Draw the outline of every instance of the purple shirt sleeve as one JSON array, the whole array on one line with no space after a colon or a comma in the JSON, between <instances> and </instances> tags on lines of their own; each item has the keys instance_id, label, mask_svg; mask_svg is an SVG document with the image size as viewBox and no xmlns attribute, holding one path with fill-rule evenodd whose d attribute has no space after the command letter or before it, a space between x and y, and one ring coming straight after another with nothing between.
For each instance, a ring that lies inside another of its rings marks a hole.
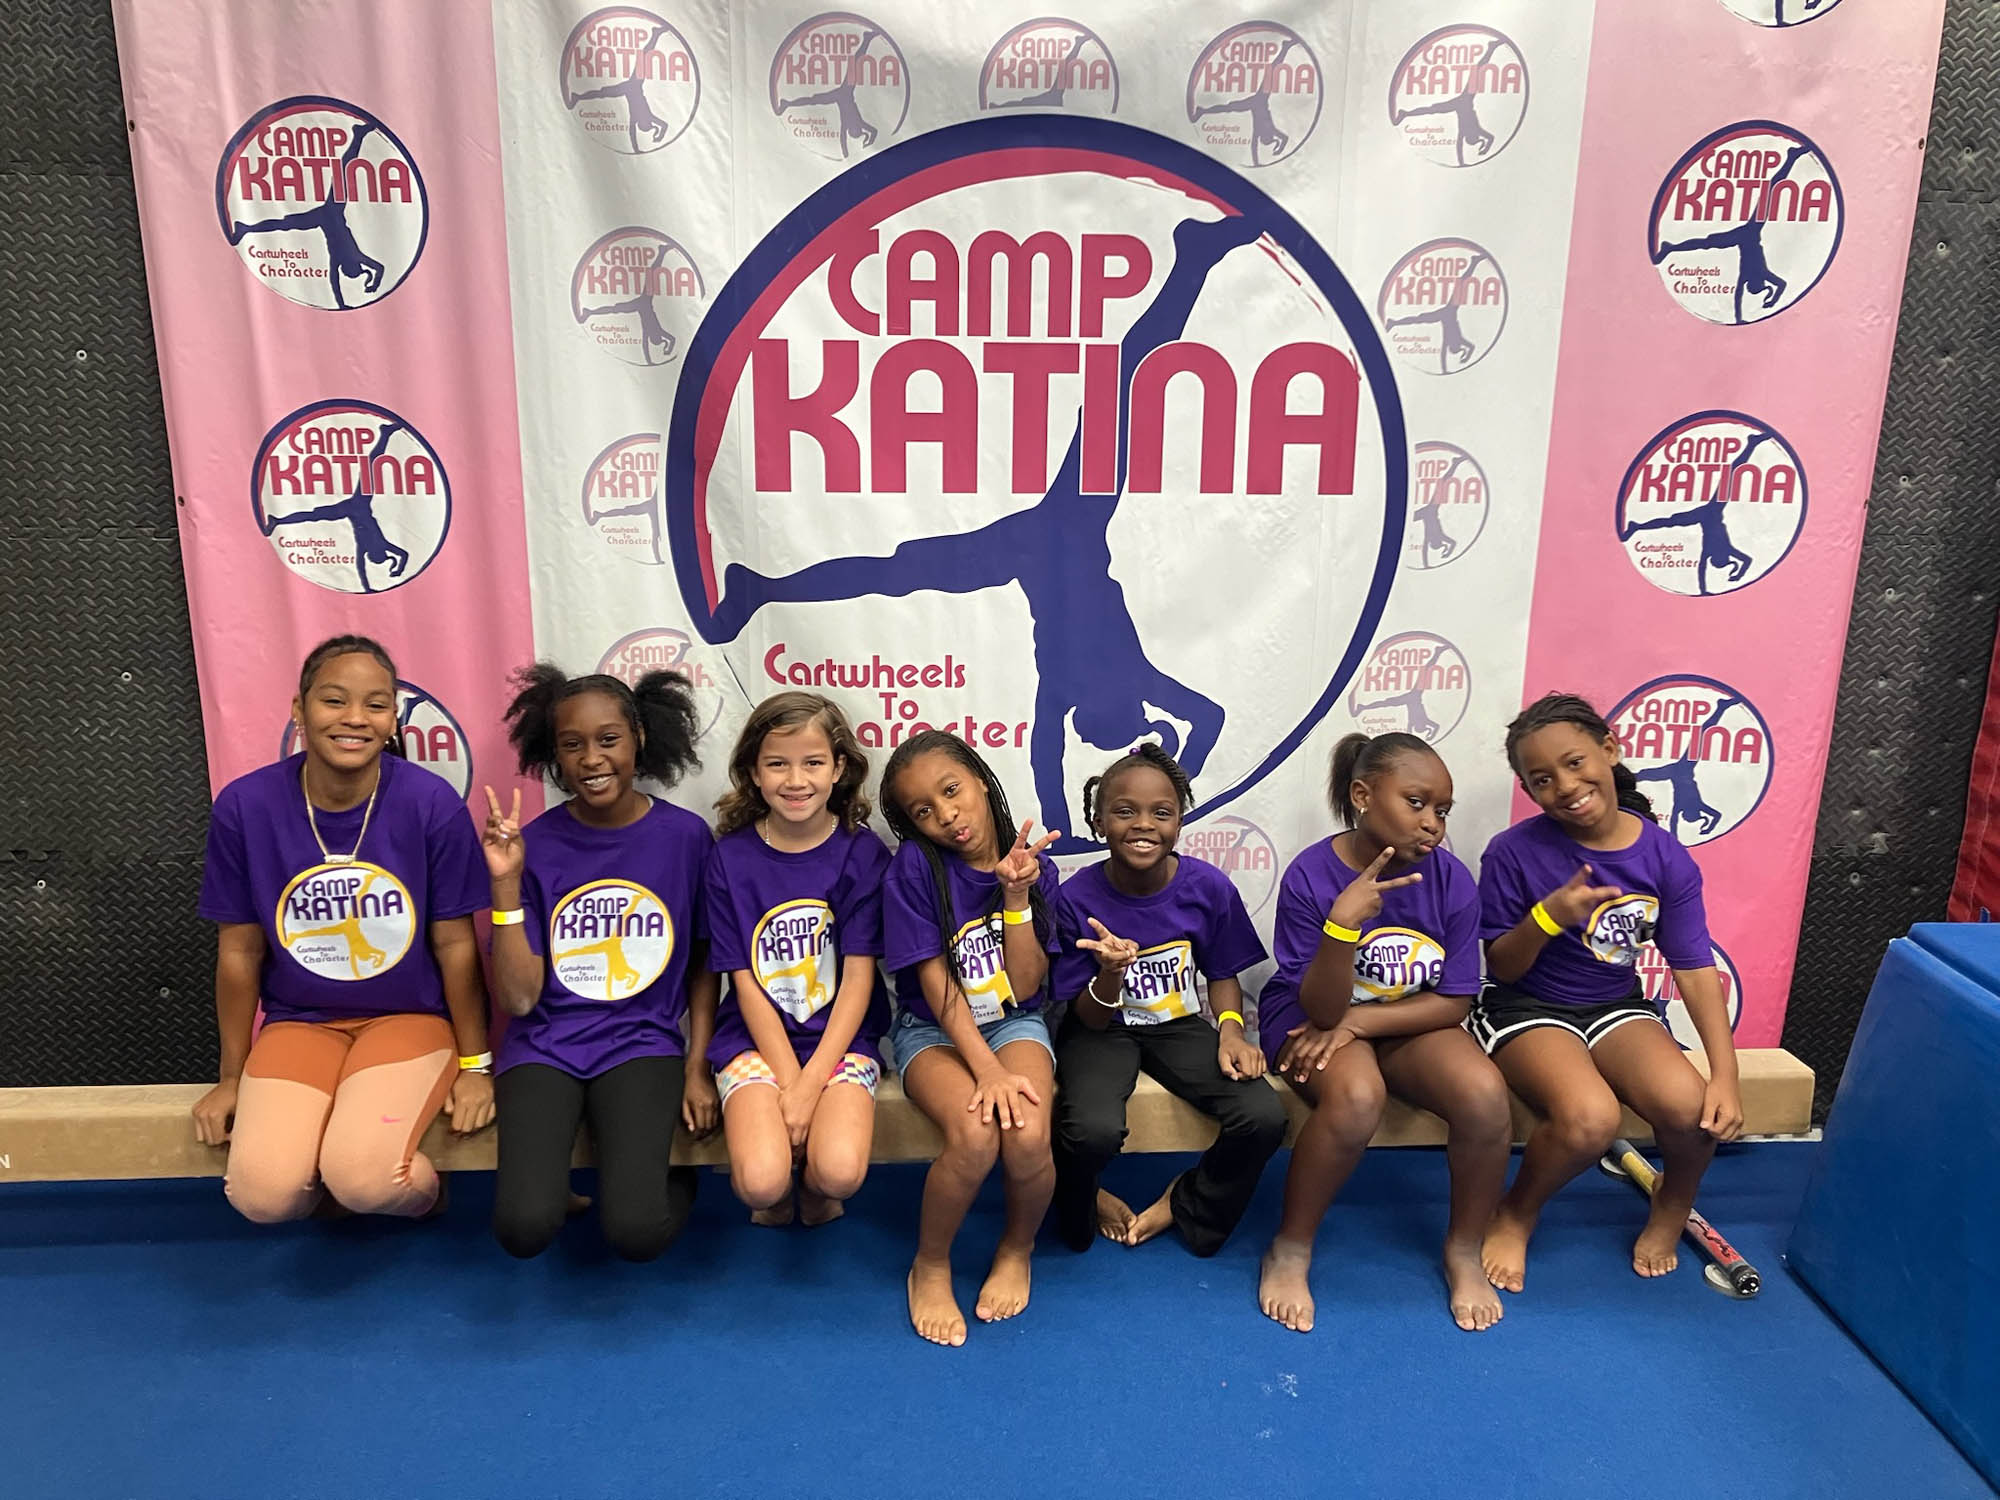
<instances>
[{"instance_id":1,"label":"purple shirt sleeve","mask_svg":"<svg viewBox=\"0 0 2000 1500\"><path fill-rule=\"evenodd\" d=\"M1714 964L1713 946L1706 926L1701 870L1689 852L1676 840L1665 840L1661 874L1660 906L1653 942L1672 970L1703 969Z\"/></svg>"},{"instance_id":2,"label":"purple shirt sleeve","mask_svg":"<svg viewBox=\"0 0 2000 1500\"><path fill-rule=\"evenodd\" d=\"M1038 886L1043 895L1048 914L1048 930L1042 946L1051 956L1060 956L1064 951L1057 914L1057 904L1060 892L1061 878L1059 870L1051 856L1044 852L1038 856L1040 875ZM1045 990L1049 981L1045 978L1044 984Z\"/></svg>"},{"instance_id":3,"label":"purple shirt sleeve","mask_svg":"<svg viewBox=\"0 0 2000 1500\"><path fill-rule=\"evenodd\" d=\"M1274 919L1273 944L1279 974L1295 990L1318 950L1326 914L1315 906L1309 887L1309 879L1301 860L1295 860L1282 877Z\"/></svg>"},{"instance_id":4,"label":"purple shirt sleeve","mask_svg":"<svg viewBox=\"0 0 2000 1500\"><path fill-rule=\"evenodd\" d=\"M898 972L942 954L945 949L927 856L913 843L905 843L893 858L883 884L884 965L889 971Z\"/></svg>"},{"instance_id":5,"label":"purple shirt sleeve","mask_svg":"<svg viewBox=\"0 0 2000 1500\"><path fill-rule=\"evenodd\" d=\"M700 888L707 919L710 944L708 968L723 973L751 967L746 933L734 902L727 867L724 842L718 841L707 855Z\"/></svg>"},{"instance_id":6,"label":"purple shirt sleeve","mask_svg":"<svg viewBox=\"0 0 2000 1500\"><path fill-rule=\"evenodd\" d=\"M201 919L227 924L258 923L262 919L255 906L244 843L239 801L232 786L224 789L214 806L209 828L197 913Z\"/></svg>"},{"instance_id":7,"label":"purple shirt sleeve","mask_svg":"<svg viewBox=\"0 0 2000 1500\"><path fill-rule=\"evenodd\" d=\"M524 914L523 931L532 952L539 957L546 957L551 911L551 904L534 856L533 825L522 833L528 851L521 882L521 908Z\"/></svg>"},{"instance_id":8,"label":"purple shirt sleeve","mask_svg":"<svg viewBox=\"0 0 2000 1500\"><path fill-rule=\"evenodd\" d=\"M1519 860L1503 832L1487 845L1482 861L1478 886L1480 919L1479 936L1485 942L1502 937L1520 923L1541 895L1528 893L1528 883Z\"/></svg>"},{"instance_id":9,"label":"purple shirt sleeve","mask_svg":"<svg viewBox=\"0 0 2000 1500\"><path fill-rule=\"evenodd\" d=\"M1079 872L1055 892L1052 904L1057 938L1057 951L1051 966L1050 984L1052 1000L1057 1004L1073 1003L1097 972L1096 956L1089 951L1077 949L1074 943L1087 936L1093 936L1070 893L1071 886L1082 877L1083 872Z\"/></svg>"},{"instance_id":10,"label":"purple shirt sleeve","mask_svg":"<svg viewBox=\"0 0 2000 1500\"><path fill-rule=\"evenodd\" d=\"M442 795L434 799L427 818L427 877L429 886L428 919L433 922L464 917L490 906L490 882L479 840L466 805L437 777ZM412 766L410 774L431 775Z\"/></svg>"},{"instance_id":11,"label":"purple shirt sleeve","mask_svg":"<svg viewBox=\"0 0 2000 1500\"><path fill-rule=\"evenodd\" d=\"M849 856L846 889L834 913L841 955L882 958L884 951L884 879L890 858L885 845L871 832L863 828L856 836Z\"/></svg>"},{"instance_id":12,"label":"purple shirt sleeve","mask_svg":"<svg viewBox=\"0 0 2000 1500\"><path fill-rule=\"evenodd\" d=\"M1204 977L1210 980L1232 977L1264 961L1268 954L1252 923L1234 882L1223 876L1211 883L1217 888L1211 899L1209 929L1197 958Z\"/></svg>"},{"instance_id":13,"label":"purple shirt sleeve","mask_svg":"<svg viewBox=\"0 0 2000 1500\"><path fill-rule=\"evenodd\" d=\"M1460 997L1475 997L1481 988L1482 974L1480 945L1481 913L1481 891L1461 865L1456 872L1448 904L1442 913L1444 931L1440 934L1446 954L1444 968L1434 989L1437 994Z\"/></svg>"}]
</instances>

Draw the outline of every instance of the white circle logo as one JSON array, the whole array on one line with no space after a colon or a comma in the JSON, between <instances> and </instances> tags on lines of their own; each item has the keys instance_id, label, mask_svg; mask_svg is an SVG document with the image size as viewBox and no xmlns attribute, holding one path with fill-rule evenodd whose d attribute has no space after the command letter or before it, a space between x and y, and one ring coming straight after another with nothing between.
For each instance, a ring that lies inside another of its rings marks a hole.
<instances>
[{"instance_id":1,"label":"white circle logo","mask_svg":"<svg viewBox=\"0 0 2000 1500\"><path fill-rule=\"evenodd\" d=\"M1645 684L1626 697L1609 716L1623 758L1654 807L1655 820L1689 846L1710 842L1740 826L1757 808L1770 784L1774 764L1770 733L1760 713L1740 692L1716 680L1695 676L1665 676Z\"/></svg>"},{"instance_id":2,"label":"white circle logo","mask_svg":"<svg viewBox=\"0 0 2000 1500\"><path fill-rule=\"evenodd\" d=\"M1600 961L1629 967L1636 963L1641 950L1651 942L1657 919L1659 903L1655 896L1638 893L1626 893L1603 902L1591 913L1581 932L1586 948Z\"/></svg>"},{"instance_id":3,"label":"white circle logo","mask_svg":"<svg viewBox=\"0 0 2000 1500\"><path fill-rule=\"evenodd\" d=\"M834 921L830 907L823 901L802 899L787 902L766 913L754 931L751 943L754 974L772 1003L797 1022L804 1023L831 1001L837 988L837 955L832 941Z\"/></svg>"},{"instance_id":4,"label":"white circle logo","mask_svg":"<svg viewBox=\"0 0 2000 1500\"><path fill-rule=\"evenodd\" d=\"M1203 47L1189 75L1185 115L1201 145L1236 167L1267 167L1296 154L1311 136L1319 120L1324 101L1321 70L1313 51L1294 30L1271 21L1249 21L1230 28Z\"/></svg>"},{"instance_id":5,"label":"white circle logo","mask_svg":"<svg viewBox=\"0 0 2000 1500\"><path fill-rule=\"evenodd\" d=\"M571 316L595 346L629 364L647 367L665 365L677 358L699 317L704 288L699 270L687 252L669 236L648 228L624 227L603 236L581 256L571 280Z\"/></svg>"},{"instance_id":6,"label":"white circle logo","mask_svg":"<svg viewBox=\"0 0 2000 1500\"><path fill-rule=\"evenodd\" d=\"M1462 652L1443 638L1425 631L1404 632L1379 642L1365 658L1348 688L1347 711L1360 728L1371 735L1406 731L1434 744L1444 739L1463 717L1470 695L1470 671Z\"/></svg>"},{"instance_id":7,"label":"white circle logo","mask_svg":"<svg viewBox=\"0 0 2000 1500\"><path fill-rule=\"evenodd\" d=\"M376 864L358 861L317 864L293 878L280 896L274 925L281 945L303 968L322 978L348 982L372 978L392 970L410 948L416 934L416 909L409 892L393 874Z\"/></svg>"},{"instance_id":8,"label":"white circle logo","mask_svg":"<svg viewBox=\"0 0 2000 1500\"><path fill-rule=\"evenodd\" d=\"M565 895L551 914L548 947L550 970L563 987L583 999L611 1002L622 1001L648 988L664 973L674 948L673 921L662 900L641 884L609 878L587 884Z\"/></svg>"},{"instance_id":9,"label":"white circle logo","mask_svg":"<svg viewBox=\"0 0 2000 1500\"><path fill-rule=\"evenodd\" d=\"M699 66L685 37L671 24L651 11L629 6L612 6L595 11L577 23L564 44L559 81L563 103L591 139L620 154L644 154L659 150L678 138L690 126L701 96Z\"/></svg>"},{"instance_id":10,"label":"white circle logo","mask_svg":"<svg viewBox=\"0 0 2000 1500\"><path fill-rule=\"evenodd\" d=\"M1432 570L1463 556L1482 534L1488 511L1490 495L1486 473L1476 459L1463 448L1444 442L1419 442L1414 449L1412 469L1413 496L1402 566L1414 570Z\"/></svg>"},{"instance_id":11,"label":"white circle logo","mask_svg":"<svg viewBox=\"0 0 2000 1500\"><path fill-rule=\"evenodd\" d=\"M641 433L619 438L599 453L588 468L582 486L582 508L585 521L614 552L631 561L653 566L665 563L658 492L662 446L658 433Z\"/></svg>"},{"instance_id":12,"label":"white circle logo","mask_svg":"<svg viewBox=\"0 0 2000 1500\"><path fill-rule=\"evenodd\" d=\"M1805 473L1795 450L1775 428L1736 411L1706 411L1680 420L1653 437L1634 459L1621 486L1616 528L1627 555L1642 576L1661 590L1686 596L1709 596L1741 590L1771 571L1788 554L1804 523L1807 499Z\"/></svg>"},{"instance_id":13,"label":"white circle logo","mask_svg":"<svg viewBox=\"0 0 2000 1500\"><path fill-rule=\"evenodd\" d=\"M1411 152L1434 164L1456 168L1476 165L1499 155L1517 134L1526 115L1529 95L1528 67L1516 44L1491 27L1467 23L1439 28L1415 44L1400 62L1390 83L1389 117Z\"/></svg>"},{"instance_id":14,"label":"white circle logo","mask_svg":"<svg viewBox=\"0 0 2000 1500\"><path fill-rule=\"evenodd\" d=\"M1451 375L1477 364L1489 353L1505 326L1509 302L1507 283L1498 263L1485 248L1465 239L1443 238L1428 242L1407 253L1388 274L1378 295L1376 312L1390 353L1401 367L1438 375Z\"/></svg>"},{"instance_id":15,"label":"white circle logo","mask_svg":"<svg viewBox=\"0 0 2000 1500\"><path fill-rule=\"evenodd\" d=\"M887 144L907 121L910 99L909 66L894 39L872 21L851 13L826 13L803 21L788 35L773 58L769 83L769 106L794 138L824 157L843 161Z\"/></svg>"},{"instance_id":16,"label":"white circle logo","mask_svg":"<svg viewBox=\"0 0 2000 1500\"><path fill-rule=\"evenodd\" d=\"M1369 930L1354 951L1354 987L1372 1001L1394 1001L1436 986L1442 977L1446 956L1443 946L1428 935L1410 928L1386 927Z\"/></svg>"}]
</instances>

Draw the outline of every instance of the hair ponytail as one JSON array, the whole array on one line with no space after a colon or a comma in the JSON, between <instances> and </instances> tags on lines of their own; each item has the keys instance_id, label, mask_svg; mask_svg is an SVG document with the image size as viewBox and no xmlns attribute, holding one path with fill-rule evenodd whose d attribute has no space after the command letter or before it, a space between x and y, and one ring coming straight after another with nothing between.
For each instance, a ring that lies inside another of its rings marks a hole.
<instances>
[{"instance_id":1,"label":"hair ponytail","mask_svg":"<svg viewBox=\"0 0 2000 1500\"><path fill-rule=\"evenodd\" d=\"M512 679L518 691L504 714L521 776L562 785L555 744L556 713L562 701L596 691L616 700L637 743L635 773L670 787L700 762L694 748L700 724L689 680L680 673L663 670L646 673L634 688L618 677L598 673L570 679L551 662L542 661L517 671Z\"/></svg>"},{"instance_id":2,"label":"hair ponytail","mask_svg":"<svg viewBox=\"0 0 2000 1500\"><path fill-rule=\"evenodd\" d=\"M1370 782L1408 754L1420 752L1436 756L1435 748L1422 739L1406 732L1392 732L1372 737L1356 731L1343 737L1334 745L1330 758L1328 796L1331 809L1348 829L1358 825L1359 813L1351 800L1354 781Z\"/></svg>"},{"instance_id":3,"label":"hair ponytail","mask_svg":"<svg viewBox=\"0 0 2000 1500\"><path fill-rule=\"evenodd\" d=\"M1530 734L1561 724L1572 725L1598 741L1615 738L1610 725L1584 698L1573 694L1549 693L1529 704L1507 727L1505 747L1510 767L1519 779L1520 773L1518 751L1520 743ZM1654 816L1651 800L1639 789L1635 773L1622 760L1612 763L1612 773L1619 807L1650 819Z\"/></svg>"}]
</instances>

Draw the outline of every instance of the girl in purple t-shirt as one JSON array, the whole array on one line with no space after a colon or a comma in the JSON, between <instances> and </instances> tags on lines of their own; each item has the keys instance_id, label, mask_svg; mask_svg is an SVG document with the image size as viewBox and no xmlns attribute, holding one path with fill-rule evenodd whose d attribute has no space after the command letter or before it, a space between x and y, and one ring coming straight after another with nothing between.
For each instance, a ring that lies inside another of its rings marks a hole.
<instances>
[{"instance_id":1,"label":"girl in purple t-shirt","mask_svg":"<svg viewBox=\"0 0 2000 1500\"><path fill-rule=\"evenodd\" d=\"M731 755L731 789L718 803L717 842L706 863L705 888L712 942L709 965L731 978L709 1054L720 1090L732 1188L760 1225L791 1222L795 1169L801 1172L796 1213L808 1227L838 1217L866 1174L873 1138L874 1096L881 1075L879 1042L889 1020L886 987L881 977L883 876L890 859L886 846L866 825L868 763L840 707L820 694L789 690L766 699L753 710Z\"/></svg>"},{"instance_id":2,"label":"girl in purple t-shirt","mask_svg":"<svg viewBox=\"0 0 2000 1500\"><path fill-rule=\"evenodd\" d=\"M1500 1074L1461 1027L1479 985L1478 892L1466 867L1441 844L1453 798L1452 777L1429 743L1403 732L1371 737L1356 733L1333 747L1329 799L1347 830L1310 847L1291 863L1281 881L1273 935L1278 968L1259 996L1259 1033L1274 1066L1314 1107L1295 1142L1279 1228L1263 1263L1259 1302L1266 1315L1300 1332L1311 1329L1315 1309L1306 1278L1319 1222L1376 1132L1388 1092L1442 1116L1449 1128L1450 1213L1442 1257L1451 1315L1467 1331L1485 1330L1502 1317L1500 1302L1481 1268L1481 1239L1503 1188L1511 1139L1509 1099Z\"/></svg>"},{"instance_id":3,"label":"girl in purple t-shirt","mask_svg":"<svg viewBox=\"0 0 2000 1500\"><path fill-rule=\"evenodd\" d=\"M1544 1204L1562 1185L1601 1157L1619 1129L1621 1101L1652 1125L1665 1164L1648 1219L1633 1249L1633 1269L1642 1276L1661 1276L1677 1266L1677 1244L1717 1141L1733 1139L1743 1127L1736 1057L1702 906L1700 871L1682 844L1657 825L1607 723L1582 698L1548 694L1510 723L1506 743L1510 766L1543 813L1496 835L1484 854L1481 884L1488 981L1473 1012L1471 1026L1512 1086L1541 1117L1484 1240L1485 1273L1502 1290L1522 1290L1527 1245ZM1667 961L1702 1041L1711 1076L1704 1080L1675 1043L1635 977L1637 955L1650 940Z\"/></svg>"},{"instance_id":4,"label":"girl in purple t-shirt","mask_svg":"<svg viewBox=\"0 0 2000 1500\"><path fill-rule=\"evenodd\" d=\"M521 671L507 717L522 776L548 779L570 797L521 828L519 791L507 815L490 788L483 846L492 886L495 997L512 1019L500 1046L498 1163L492 1228L506 1251L524 1259L545 1251L562 1228L569 1205L569 1171L578 1124L587 1120L599 1179L600 1223L613 1250L626 1260L647 1261L662 1253L682 1229L695 1195L696 1168L670 1165L677 1124L700 1136L714 1130L719 1106L703 1053L715 1018L717 980L707 966L701 874L713 840L703 819L635 787L640 775L669 787L696 764L697 712L686 677L667 671L648 672L633 688L609 674L569 678L547 662Z\"/></svg>"},{"instance_id":5,"label":"girl in purple t-shirt","mask_svg":"<svg viewBox=\"0 0 2000 1500\"><path fill-rule=\"evenodd\" d=\"M486 1007L470 915L486 904L474 832L463 802L443 779L402 759L396 672L387 652L371 639L350 635L328 639L307 655L292 710L300 752L237 779L221 790L210 826L199 913L220 925L216 982L221 1081L193 1107L197 1138L209 1145L230 1144L224 1190L237 1210L258 1223L303 1218L326 1194L350 1210L419 1217L436 1205L441 1180L417 1144L442 1106L459 1133L479 1129L494 1117ZM260 999L267 1022L251 1041Z\"/></svg>"},{"instance_id":6,"label":"girl in purple t-shirt","mask_svg":"<svg viewBox=\"0 0 2000 1500\"><path fill-rule=\"evenodd\" d=\"M1006 1182L1006 1225L975 1307L982 1322L1011 1318L1028 1305L1032 1245L1055 1183L1050 1144L1053 1053L1041 1010L1056 933L1049 900L1058 881L1044 849L1060 835L1052 831L1030 844L1031 820L1015 831L1007 799L992 770L969 744L946 732L926 729L905 740L890 757L882 782L885 817L901 841L884 886L885 964L896 973L900 1012L892 1038L905 1090L944 1135L944 1146L926 1177L917 1250L907 1281L909 1315L920 1336L939 1344L962 1345L967 1327L951 1286L950 1246L974 1198L997 1159Z\"/></svg>"},{"instance_id":7,"label":"girl in purple t-shirt","mask_svg":"<svg viewBox=\"0 0 2000 1500\"><path fill-rule=\"evenodd\" d=\"M1147 742L1084 784L1084 824L1108 846L1108 858L1071 874L1057 895L1063 949L1055 968L1054 995L1071 1003L1058 1035L1055 1217L1060 1237L1072 1250L1087 1250L1099 1235L1133 1247L1174 1226L1197 1256L1217 1254L1249 1205L1265 1164L1283 1142L1287 1122L1282 1102L1263 1077L1266 1059L1245 1037L1239 974L1267 956L1234 884L1218 867L1175 854L1183 815L1195 800L1186 772L1158 746ZM1123 1147L1128 1102L1141 1069L1219 1123L1218 1138L1193 1167L1175 1177L1158 1199L1139 1213L1098 1185L1101 1172ZM1207 981L1209 1015L1205 1014L1197 974Z\"/></svg>"}]
</instances>

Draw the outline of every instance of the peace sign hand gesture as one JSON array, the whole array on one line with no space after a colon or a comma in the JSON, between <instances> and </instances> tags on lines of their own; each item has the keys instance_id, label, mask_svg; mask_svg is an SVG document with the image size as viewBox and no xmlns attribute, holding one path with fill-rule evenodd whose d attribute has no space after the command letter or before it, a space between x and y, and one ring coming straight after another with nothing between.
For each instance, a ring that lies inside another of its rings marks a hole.
<instances>
[{"instance_id":1,"label":"peace sign hand gesture","mask_svg":"<svg viewBox=\"0 0 2000 1500\"><path fill-rule=\"evenodd\" d=\"M1097 953L1103 969L1115 972L1121 976L1137 958L1140 951L1136 942L1118 937L1108 931L1100 921L1093 917L1086 919L1098 935L1096 939L1084 938L1076 940L1075 945L1078 949Z\"/></svg>"},{"instance_id":2,"label":"peace sign hand gesture","mask_svg":"<svg viewBox=\"0 0 2000 1500\"><path fill-rule=\"evenodd\" d=\"M1027 839L1035 821L1030 819L1023 822L1012 846L995 865L994 873L1001 885L1004 898L1010 903L1023 899L1038 880L1041 872L1039 857L1044 850L1061 836L1059 831L1051 830L1030 845Z\"/></svg>"},{"instance_id":3,"label":"peace sign hand gesture","mask_svg":"<svg viewBox=\"0 0 2000 1500\"><path fill-rule=\"evenodd\" d=\"M1422 882L1420 871L1387 880L1379 879L1380 873L1396 853L1392 847L1383 849L1373 862L1343 889L1333 903L1328 920L1337 926L1359 930L1380 913L1385 891Z\"/></svg>"},{"instance_id":4,"label":"peace sign hand gesture","mask_svg":"<svg viewBox=\"0 0 2000 1500\"><path fill-rule=\"evenodd\" d=\"M497 795L489 785L483 788L489 805L489 814L482 831L481 844L491 877L495 882L520 879L525 863L525 850L520 830L521 794L518 786L513 790L511 810L504 816Z\"/></svg>"},{"instance_id":5,"label":"peace sign hand gesture","mask_svg":"<svg viewBox=\"0 0 2000 1500\"><path fill-rule=\"evenodd\" d=\"M1564 928L1580 927L1601 903L1622 894L1622 889L1614 885L1597 886L1590 883L1592 868L1586 863L1563 885L1543 899L1542 905L1551 918Z\"/></svg>"}]
</instances>

